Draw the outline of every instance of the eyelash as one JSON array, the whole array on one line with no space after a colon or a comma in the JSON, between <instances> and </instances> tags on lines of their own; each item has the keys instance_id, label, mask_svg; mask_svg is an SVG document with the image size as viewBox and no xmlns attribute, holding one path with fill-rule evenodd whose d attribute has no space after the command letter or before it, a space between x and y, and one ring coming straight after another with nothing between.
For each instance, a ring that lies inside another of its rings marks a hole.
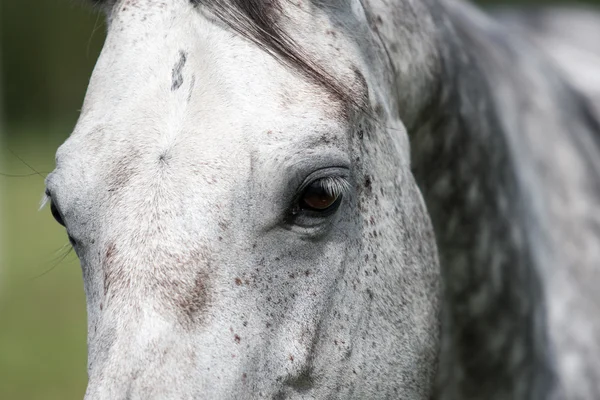
<instances>
[{"instance_id":1,"label":"eyelash","mask_svg":"<svg viewBox=\"0 0 600 400\"><path fill-rule=\"evenodd\" d=\"M348 194L351 188L350 182L346 178L339 176L331 176L327 177L321 178L315 181L311 182L308 186L318 181L321 185L321 188L326 191L329 195L337 197L338 196L343 196Z\"/></svg>"}]
</instances>

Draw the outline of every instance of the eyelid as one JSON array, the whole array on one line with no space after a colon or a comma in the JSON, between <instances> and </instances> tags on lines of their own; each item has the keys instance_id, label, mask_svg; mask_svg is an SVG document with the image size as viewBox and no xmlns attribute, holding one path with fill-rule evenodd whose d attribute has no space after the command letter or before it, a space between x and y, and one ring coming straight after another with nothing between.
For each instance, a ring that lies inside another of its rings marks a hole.
<instances>
[{"instance_id":1,"label":"eyelid","mask_svg":"<svg viewBox=\"0 0 600 400\"><path fill-rule=\"evenodd\" d=\"M286 219L298 215L299 210L298 205L304 193L308 187L316 181L329 178L336 179L347 182L347 185L343 186L347 189L342 195L348 193L352 187L352 184L350 178L350 172L348 168L344 167L328 167L315 171L306 177L303 182L298 188L293 198L287 213Z\"/></svg>"},{"instance_id":2,"label":"eyelid","mask_svg":"<svg viewBox=\"0 0 600 400\"><path fill-rule=\"evenodd\" d=\"M336 179L341 182L345 181L347 184L343 185L349 190L351 186L350 177L350 172L348 168L344 167L328 167L313 172L305 178L297 190L296 197L301 196L308 186L319 180L326 179Z\"/></svg>"}]
</instances>

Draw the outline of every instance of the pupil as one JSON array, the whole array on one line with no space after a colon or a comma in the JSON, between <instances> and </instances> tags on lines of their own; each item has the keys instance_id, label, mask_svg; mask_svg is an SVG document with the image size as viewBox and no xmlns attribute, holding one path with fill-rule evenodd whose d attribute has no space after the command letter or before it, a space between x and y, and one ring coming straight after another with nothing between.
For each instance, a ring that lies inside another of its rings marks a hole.
<instances>
[{"instance_id":1,"label":"pupil","mask_svg":"<svg viewBox=\"0 0 600 400\"><path fill-rule=\"evenodd\" d=\"M321 210L323 210L329 207L333 204L337 198L331 195L325 190L320 186L314 185L316 186L310 186L306 192L303 199L304 203L310 208Z\"/></svg>"}]
</instances>

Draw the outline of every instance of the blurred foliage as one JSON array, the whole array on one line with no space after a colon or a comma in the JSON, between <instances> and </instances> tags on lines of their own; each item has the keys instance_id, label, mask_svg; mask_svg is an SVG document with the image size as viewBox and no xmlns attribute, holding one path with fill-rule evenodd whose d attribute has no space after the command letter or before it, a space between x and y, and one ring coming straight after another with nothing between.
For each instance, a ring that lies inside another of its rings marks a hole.
<instances>
[{"instance_id":1,"label":"blurred foliage","mask_svg":"<svg viewBox=\"0 0 600 400\"><path fill-rule=\"evenodd\" d=\"M75 254L64 254L69 248L64 229L54 222L47 208L37 212L44 188L43 177L53 168L55 149L65 140L75 123L88 80L104 39L105 29L102 17L81 4L82 0L0 0L0 84L4 84L0 106L4 103L5 137L0 139L0 174L33 175L20 177L0 176L0 237L2 241L0 256L0 399L30 400L82 399L86 383L86 337L85 304L81 274ZM501 2L522 6L526 4L547 4L547 1L505 0ZM497 3L493 1L479 1L488 4Z\"/></svg>"},{"instance_id":2,"label":"blurred foliage","mask_svg":"<svg viewBox=\"0 0 600 400\"><path fill-rule=\"evenodd\" d=\"M2 0L2 19L0 24L2 31L2 69L4 76L5 115L8 123L41 120L72 119L76 118L88 80L103 41L105 28L102 17L77 1L69 0Z\"/></svg>"},{"instance_id":3,"label":"blurred foliage","mask_svg":"<svg viewBox=\"0 0 600 400\"><path fill-rule=\"evenodd\" d=\"M6 171L16 175L31 175L24 177L0 177L0 188L2 196L0 215L3 241L0 256L0 399L54 400L81 399L85 390L86 380L86 328L85 305L80 269L76 257L70 249L64 230L53 219L47 208L38 212L44 188L43 178L53 167L54 151L66 137L67 127L50 127L45 124L41 126L32 125L28 128L18 128L0 147L1 173ZM34 174L20 159L33 166L42 175Z\"/></svg>"}]
</instances>

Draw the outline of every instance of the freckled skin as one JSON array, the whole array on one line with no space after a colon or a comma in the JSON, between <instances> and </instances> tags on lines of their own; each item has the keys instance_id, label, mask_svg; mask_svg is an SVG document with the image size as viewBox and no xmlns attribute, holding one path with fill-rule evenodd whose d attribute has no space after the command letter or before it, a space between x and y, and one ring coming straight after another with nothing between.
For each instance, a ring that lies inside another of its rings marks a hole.
<instances>
[{"instance_id":1,"label":"freckled skin","mask_svg":"<svg viewBox=\"0 0 600 400\"><path fill-rule=\"evenodd\" d=\"M525 204L531 199L517 190L522 183L508 154L525 161L533 154L518 153L514 133L500 124L509 99L482 89L491 80L505 78L491 67L474 66L473 55L460 53L466 48L476 49L492 36L471 8L432 0L354 1L339 3L283 2L281 12L292 21L287 33L359 101L349 104L286 64L280 62L188 0L124 0L104 3L109 23L106 43L93 74L77 128L57 153L57 166L46 182L53 202L61 211L81 261L88 308L88 387L85 399L435 399L543 399L552 389L543 289L535 251L522 243L536 239L537 225L506 219L506 205ZM325 217L297 211L300 190L320 177L335 177L349 183L337 211ZM553 98L555 92L543 85L534 88ZM537 130L525 131L535 143ZM445 285L444 302L440 302L442 279ZM534 116L543 121L548 110Z\"/></svg>"}]
</instances>

